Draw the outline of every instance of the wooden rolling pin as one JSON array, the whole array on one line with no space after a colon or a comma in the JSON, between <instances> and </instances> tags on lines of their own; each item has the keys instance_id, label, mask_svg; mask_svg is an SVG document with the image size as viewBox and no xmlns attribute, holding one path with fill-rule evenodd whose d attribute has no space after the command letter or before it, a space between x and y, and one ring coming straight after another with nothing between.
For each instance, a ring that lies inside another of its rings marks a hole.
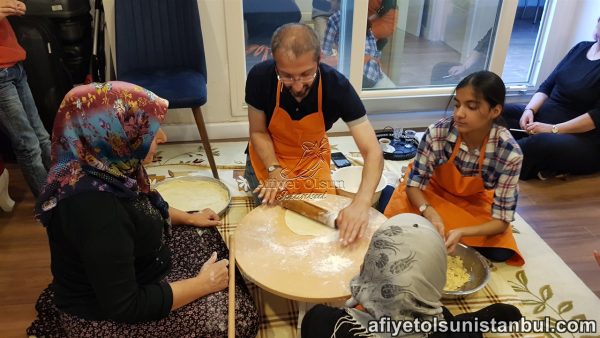
<instances>
[{"instance_id":1,"label":"wooden rolling pin","mask_svg":"<svg viewBox=\"0 0 600 338\"><path fill-rule=\"evenodd\" d=\"M339 213L331 211L317 205L306 200L292 199L285 199L280 201L280 205L284 208L293 211L302 215L312 220L316 221L332 228L336 228L335 222Z\"/></svg>"},{"instance_id":2,"label":"wooden rolling pin","mask_svg":"<svg viewBox=\"0 0 600 338\"><path fill-rule=\"evenodd\" d=\"M229 236L229 276L228 299L228 338L235 338L235 265L236 267L235 258L235 248L233 234Z\"/></svg>"}]
</instances>

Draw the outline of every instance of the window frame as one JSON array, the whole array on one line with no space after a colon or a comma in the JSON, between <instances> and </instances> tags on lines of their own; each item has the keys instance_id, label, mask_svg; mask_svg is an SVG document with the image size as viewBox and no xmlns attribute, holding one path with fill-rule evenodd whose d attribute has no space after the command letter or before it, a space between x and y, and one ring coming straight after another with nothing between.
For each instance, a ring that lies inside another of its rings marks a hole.
<instances>
[{"instance_id":1,"label":"window frame","mask_svg":"<svg viewBox=\"0 0 600 338\"><path fill-rule=\"evenodd\" d=\"M361 98L369 115L399 112L401 106L402 112L420 112L445 111L454 87L427 87L381 90L362 90L363 51L365 46L364 31L367 21L366 13L368 9L368 1L354 1L342 1L342 12L352 13L352 17L341 22L350 23L351 27L342 27L342 32L351 32L350 49L340 51L340 60L350 59L348 79ZM512 97L511 101L526 101L557 63L554 56L546 61L546 57L551 53L549 49L560 45L556 36L551 35L551 29L561 21L557 13L566 13L573 10L577 5L570 1L547 0L546 6L541 19L540 32L538 36L529 79L526 83L507 83L507 95ZM247 116L247 106L244 99L246 76L243 6L242 0L224 0L227 47L227 58L229 69L231 115L235 117ZM488 69L502 75L519 0L501 0L500 9L497 20L497 28ZM340 38L344 41L344 33Z\"/></svg>"}]
</instances>

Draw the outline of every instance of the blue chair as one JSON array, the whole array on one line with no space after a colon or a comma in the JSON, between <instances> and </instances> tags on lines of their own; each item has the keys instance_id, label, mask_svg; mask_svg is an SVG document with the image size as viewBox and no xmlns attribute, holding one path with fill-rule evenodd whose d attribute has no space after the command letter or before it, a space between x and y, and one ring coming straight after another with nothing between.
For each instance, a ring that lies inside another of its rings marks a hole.
<instances>
[{"instance_id":1,"label":"blue chair","mask_svg":"<svg viewBox=\"0 0 600 338\"><path fill-rule=\"evenodd\" d=\"M197 0L115 0L115 15L117 72L116 76L118 80L134 83L147 89L168 100L170 108L191 108L214 177L219 178L201 109L207 100L207 73L202 35Z\"/></svg>"}]
</instances>

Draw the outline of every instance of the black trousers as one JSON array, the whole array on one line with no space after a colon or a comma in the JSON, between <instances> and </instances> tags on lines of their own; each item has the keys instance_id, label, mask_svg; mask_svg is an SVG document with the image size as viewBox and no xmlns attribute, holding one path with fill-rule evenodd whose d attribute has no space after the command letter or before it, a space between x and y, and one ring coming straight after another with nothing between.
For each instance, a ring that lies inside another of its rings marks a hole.
<instances>
[{"instance_id":1,"label":"black trousers","mask_svg":"<svg viewBox=\"0 0 600 338\"><path fill-rule=\"evenodd\" d=\"M302 322L301 329L301 338L330 338L337 322L342 317L348 314L343 310L319 304L315 306L307 312ZM512 305L500 303L495 303L475 312L460 314L455 316L450 313L447 308L443 307L443 314L444 320L451 322L464 321L473 321L476 319L482 321L489 321L494 318L496 322L508 322L520 320L522 316L519 310ZM477 332L434 332L428 337L433 338L481 338L483 333ZM335 338L350 338L361 337L356 331L362 327L350 324L343 324L336 330Z\"/></svg>"},{"instance_id":2,"label":"black trousers","mask_svg":"<svg viewBox=\"0 0 600 338\"><path fill-rule=\"evenodd\" d=\"M579 175L590 174L600 171L600 135L595 129L589 132L574 134L557 134L547 133L531 135L520 132L511 132L519 144L524 154L524 158L520 178L526 180L536 177L538 172L543 171L553 172L559 174L572 174ZM521 129L519 121L526 105L512 104L506 104L502 116L509 128ZM565 117L564 112L557 109L544 109L535 115L535 121L552 124L557 124L571 119Z\"/></svg>"}]
</instances>

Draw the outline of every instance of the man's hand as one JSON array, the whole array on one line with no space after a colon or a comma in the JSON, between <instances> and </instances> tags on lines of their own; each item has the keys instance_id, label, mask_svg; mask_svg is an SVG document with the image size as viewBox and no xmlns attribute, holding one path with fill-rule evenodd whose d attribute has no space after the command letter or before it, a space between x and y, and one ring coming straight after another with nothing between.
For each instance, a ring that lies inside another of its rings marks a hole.
<instances>
[{"instance_id":1,"label":"man's hand","mask_svg":"<svg viewBox=\"0 0 600 338\"><path fill-rule=\"evenodd\" d=\"M286 185L287 180L283 174L282 168L277 168L272 172L270 174L266 181L261 183L252 193L258 193L258 198L261 199L263 204L273 205L276 201L278 194L284 190Z\"/></svg>"},{"instance_id":2,"label":"man's hand","mask_svg":"<svg viewBox=\"0 0 600 338\"><path fill-rule=\"evenodd\" d=\"M191 225L198 227L208 227L221 225L220 218L211 208L207 208L199 212L190 214L189 221Z\"/></svg>"},{"instance_id":3,"label":"man's hand","mask_svg":"<svg viewBox=\"0 0 600 338\"><path fill-rule=\"evenodd\" d=\"M23 2L16 0L0 0L0 21L11 15L20 16L25 14L26 10L26 6Z\"/></svg>"},{"instance_id":4,"label":"man's hand","mask_svg":"<svg viewBox=\"0 0 600 338\"><path fill-rule=\"evenodd\" d=\"M425 210L423 214L423 216L431 222L435 227L443 239L445 238L445 226L443 221L441 217L437 212L432 206L428 206Z\"/></svg>"},{"instance_id":5,"label":"man's hand","mask_svg":"<svg viewBox=\"0 0 600 338\"><path fill-rule=\"evenodd\" d=\"M361 238L363 237L368 225L370 204L362 203L353 201L349 206L341 210L336 220L336 224L340 232L339 238L343 246L353 243L357 238Z\"/></svg>"},{"instance_id":6,"label":"man's hand","mask_svg":"<svg viewBox=\"0 0 600 338\"><path fill-rule=\"evenodd\" d=\"M449 231L447 236L446 237L445 245L448 253L453 253L457 245L460 241L463 236L463 232L459 229L455 229Z\"/></svg>"}]
</instances>

